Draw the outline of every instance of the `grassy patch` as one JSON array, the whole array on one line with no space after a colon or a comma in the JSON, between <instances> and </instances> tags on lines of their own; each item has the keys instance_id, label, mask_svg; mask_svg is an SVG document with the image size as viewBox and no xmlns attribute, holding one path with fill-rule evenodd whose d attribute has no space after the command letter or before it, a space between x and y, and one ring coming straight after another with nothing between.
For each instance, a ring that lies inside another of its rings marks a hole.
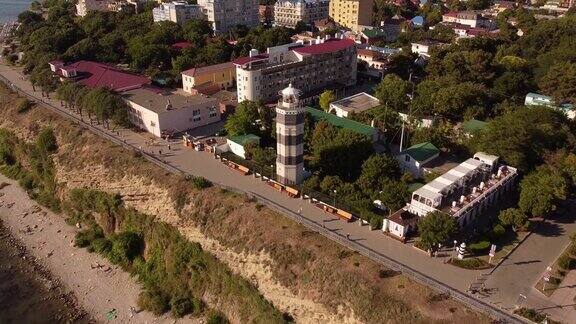
<instances>
[{"instance_id":1,"label":"grassy patch","mask_svg":"<svg viewBox=\"0 0 576 324\"><path fill-rule=\"evenodd\" d=\"M449 262L451 264L458 267L466 269L474 270L487 269L492 267L492 265L488 264L489 263L479 258L467 258L462 260L455 258L451 258Z\"/></svg>"}]
</instances>

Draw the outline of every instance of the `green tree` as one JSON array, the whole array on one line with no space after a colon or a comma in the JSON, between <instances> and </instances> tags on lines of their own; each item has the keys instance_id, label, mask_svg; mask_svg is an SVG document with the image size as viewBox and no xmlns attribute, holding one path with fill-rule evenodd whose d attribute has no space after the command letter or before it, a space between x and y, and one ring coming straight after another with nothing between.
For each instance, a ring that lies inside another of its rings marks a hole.
<instances>
[{"instance_id":1,"label":"green tree","mask_svg":"<svg viewBox=\"0 0 576 324\"><path fill-rule=\"evenodd\" d=\"M516 231L528 228L529 220L528 216L519 209L515 208L509 208L500 212L498 217L503 226L511 226L515 232Z\"/></svg>"},{"instance_id":2,"label":"green tree","mask_svg":"<svg viewBox=\"0 0 576 324\"><path fill-rule=\"evenodd\" d=\"M262 106L260 104L252 101L245 100L238 104L234 113L228 119L225 125L225 128L229 134L234 136L239 135L243 135L258 132L258 127L255 120L259 119L259 110Z\"/></svg>"},{"instance_id":3,"label":"green tree","mask_svg":"<svg viewBox=\"0 0 576 324\"><path fill-rule=\"evenodd\" d=\"M446 214L441 212L436 211L428 213L425 217L421 218L418 224L418 228L420 237L420 242L422 242L424 248L434 251L438 248L438 244L443 244L455 234L457 230L457 225L455 219Z\"/></svg>"},{"instance_id":4,"label":"green tree","mask_svg":"<svg viewBox=\"0 0 576 324\"><path fill-rule=\"evenodd\" d=\"M541 163L545 154L549 151L553 151L562 147L572 148L574 144L574 137L567 123L566 117L557 110L544 107L534 107L527 109L518 109L505 114L490 121L485 129L477 134L468 141L468 145L471 151L482 151L499 156L509 164L524 170L530 170L536 165Z\"/></svg>"},{"instance_id":5,"label":"green tree","mask_svg":"<svg viewBox=\"0 0 576 324\"><path fill-rule=\"evenodd\" d=\"M404 80L397 75L393 74L387 74L383 79L377 87L375 91L375 96L379 99L381 103L390 108L396 111L404 111L407 106L407 102L408 100L407 96L409 92L411 87L410 83Z\"/></svg>"},{"instance_id":6,"label":"green tree","mask_svg":"<svg viewBox=\"0 0 576 324\"><path fill-rule=\"evenodd\" d=\"M552 96L556 101L561 103L564 102L576 103L576 63L564 62L559 62L551 67L548 72L539 82L539 87L544 93Z\"/></svg>"},{"instance_id":7,"label":"green tree","mask_svg":"<svg viewBox=\"0 0 576 324\"><path fill-rule=\"evenodd\" d=\"M316 124L310 145L312 154L312 166L324 175L336 175L345 180L352 180L358 177L362 163L373 153L372 141L366 136L346 129L339 129L323 121Z\"/></svg>"},{"instance_id":8,"label":"green tree","mask_svg":"<svg viewBox=\"0 0 576 324\"><path fill-rule=\"evenodd\" d=\"M389 211L393 212L405 206L407 198L411 195L406 184L400 181L393 180L389 179L385 179L380 186L380 190L376 196L389 210Z\"/></svg>"},{"instance_id":9,"label":"green tree","mask_svg":"<svg viewBox=\"0 0 576 324\"><path fill-rule=\"evenodd\" d=\"M392 179L398 179L400 176L400 168L397 160L390 156L382 154L375 154L366 159L362 165L360 176L357 181L358 186L367 192L376 191L380 190L384 184Z\"/></svg>"},{"instance_id":10,"label":"green tree","mask_svg":"<svg viewBox=\"0 0 576 324\"><path fill-rule=\"evenodd\" d=\"M559 201L566 199L567 195L567 186L566 179L560 174L546 166L542 166L525 176L520 185L520 191L519 208L525 213L534 216L547 216L554 210Z\"/></svg>"},{"instance_id":11,"label":"green tree","mask_svg":"<svg viewBox=\"0 0 576 324\"><path fill-rule=\"evenodd\" d=\"M330 103L334 101L337 98L332 90L326 90L320 95L319 100L319 104L320 106L324 111L329 112L330 108Z\"/></svg>"}]
</instances>

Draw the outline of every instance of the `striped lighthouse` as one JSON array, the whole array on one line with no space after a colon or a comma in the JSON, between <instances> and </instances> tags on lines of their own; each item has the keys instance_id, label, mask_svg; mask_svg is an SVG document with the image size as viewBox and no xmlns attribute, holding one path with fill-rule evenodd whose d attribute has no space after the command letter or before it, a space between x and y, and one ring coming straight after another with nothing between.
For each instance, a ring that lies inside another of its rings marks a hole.
<instances>
[{"instance_id":1,"label":"striped lighthouse","mask_svg":"<svg viewBox=\"0 0 576 324\"><path fill-rule=\"evenodd\" d=\"M300 103L299 99L300 91L289 84L288 87L280 91L281 98L276 108L276 126L277 148L277 155L276 166L277 180L283 184L290 185L299 184L303 179L303 144L304 122L305 109Z\"/></svg>"}]
</instances>

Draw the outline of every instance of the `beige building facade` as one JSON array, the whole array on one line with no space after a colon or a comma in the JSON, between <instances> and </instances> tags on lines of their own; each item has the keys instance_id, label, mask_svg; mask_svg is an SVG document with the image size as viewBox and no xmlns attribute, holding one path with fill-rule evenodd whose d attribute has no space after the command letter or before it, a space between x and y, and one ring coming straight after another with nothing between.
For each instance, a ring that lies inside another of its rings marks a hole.
<instances>
[{"instance_id":1,"label":"beige building facade","mask_svg":"<svg viewBox=\"0 0 576 324\"><path fill-rule=\"evenodd\" d=\"M76 11L77 15L83 17L87 15L89 11L107 11L109 10L109 6L114 1L106 0L79 0L77 4L76 5Z\"/></svg>"},{"instance_id":2,"label":"beige building facade","mask_svg":"<svg viewBox=\"0 0 576 324\"><path fill-rule=\"evenodd\" d=\"M329 0L279 0L274 6L274 26L282 26L292 28L296 27L297 23L301 21L311 26L315 21L328 18Z\"/></svg>"},{"instance_id":3,"label":"beige building facade","mask_svg":"<svg viewBox=\"0 0 576 324\"><path fill-rule=\"evenodd\" d=\"M309 43L299 42L268 48L267 53L261 54L256 50L252 50L249 57L244 57L233 60L236 67L238 103L244 100L271 102L278 100L278 94L288 83L302 91L301 99L308 98L332 86L340 88L356 84L357 64L356 43L349 39L321 39L317 38Z\"/></svg>"},{"instance_id":4,"label":"beige building facade","mask_svg":"<svg viewBox=\"0 0 576 324\"><path fill-rule=\"evenodd\" d=\"M331 0L329 6L329 15L336 23L353 31L360 32L363 26L371 26L372 24L373 0Z\"/></svg>"},{"instance_id":5,"label":"beige building facade","mask_svg":"<svg viewBox=\"0 0 576 324\"><path fill-rule=\"evenodd\" d=\"M243 25L251 28L259 25L259 0L199 0L198 4L203 8L203 12L207 19L212 23L212 27L215 33L219 34L227 32L231 28L237 25Z\"/></svg>"}]
</instances>

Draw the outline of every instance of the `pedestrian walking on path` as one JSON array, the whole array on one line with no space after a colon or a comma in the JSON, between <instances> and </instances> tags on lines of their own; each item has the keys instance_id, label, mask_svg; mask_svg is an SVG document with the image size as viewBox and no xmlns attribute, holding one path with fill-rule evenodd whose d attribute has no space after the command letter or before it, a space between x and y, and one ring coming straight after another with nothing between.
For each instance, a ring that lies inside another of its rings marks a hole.
<instances>
[{"instance_id":1,"label":"pedestrian walking on path","mask_svg":"<svg viewBox=\"0 0 576 324\"><path fill-rule=\"evenodd\" d=\"M168 145L168 150L171 151L171 145Z\"/></svg>"},{"instance_id":2,"label":"pedestrian walking on path","mask_svg":"<svg viewBox=\"0 0 576 324\"><path fill-rule=\"evenodd\" d=\"M346 237L349 241L350 239L350 234L348 233L347 232Z\"/></svg>"},{"instance_id":3,"label":"pedestrian walking on path","mask_svg":"<svg viewBox=\"0 0 576 324\"><path fill-rule=\"evenodd\" d=\"M298 214L301 214L302 212L302 205L300 205L297 211Z\"/></svg>"}]
</instances>

